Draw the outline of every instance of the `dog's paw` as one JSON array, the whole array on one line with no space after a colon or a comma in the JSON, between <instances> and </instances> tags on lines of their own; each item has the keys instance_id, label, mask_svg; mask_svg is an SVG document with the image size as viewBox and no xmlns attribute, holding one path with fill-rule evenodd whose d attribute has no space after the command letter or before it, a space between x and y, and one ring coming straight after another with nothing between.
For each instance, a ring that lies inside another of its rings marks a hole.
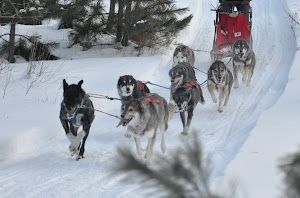
<instances>
[{"instance_id":1,"label":"dog's paw","mask_svg":"<svg viewBox=\"0 0 300 198\"><path fill-rule=\"evenodd\" d=\"M216 103L217 103L217 98L216 97L212 97L213 102Z\"/></svg>"},{"instance_id":2,"label":"dog's paw","mask_svg":"<svg viewBox=\"0 0 300 198\"><path fill-rule=\"evenodd\" d=\"M145 149L141 149L136 152L140 155L144 155L145 159L146 157L145 158L146 154L146 150Z\"/></svg>"},{"instance_id":3,"label":"dog's paw","mask_svg":"<svg viewBox=\"0 0 300 198\"><path fill-rule=\"evenodd\" d=\"M162 154L163 152L164 154L167 150L167 145L166 144L162 144L161 147Z\"/></svg>"},{"instance_id":4,"label":"dog's paw","mask_svg":"<svg viewBox=\"0 0 300 198\"><path fill-rule=\"evenodd\" d=\"M84 158L84 156L83 155L79 155L76 157L76 161L77 161Z\"/></svg>"},{"instance_id":5,"label":"dog's paw","mask_svg":"<svg viewBox=\"0 0 300 198\"><path fill-rule=\"evenodd\" d=\"M184 131L180 134L186 136L188 135L188 132Z\"/></svg>"},{"instance_id":6,"label":"dog's paw","mask_svg":"<svg viewBox=\"0 0 300 198\"><path fill-rule=\"evenodd\" d=\"M131 138L131 135L129 133L125 133L124 136L127 138Z\"/></svg>"},{"instance_id":7,"label":"dog's paw","mask_svg":"<svg viewBox=\"0 0 300 198\"><path fill-rule=\"evenodd\" d=\"M72 152L76 152L76 150L79 150L72 145L74 144L70 144L69 147L69 151Z\"/></svg>"},{"instance_id":8,"label":"dog's paw","mask_svg":"<svg viewBox=\"0 0 300 198\"><path fill-rule=\"evenodd\" d=\"M234 88L238 88L239 86L239 84L234 84Z\"/></svg>"},{"instance_id":9,"label":"dog's paw","mask_svg":"<svg viewBox=\"0 0 300 198\"><path fill-rule=\"evenodd\" d=\"M74 142L70 144L69 146L69 150L72 154L73 153L78 151L80 146L80 141L79 143L75 142Z\"/></svg>"},{"instance_id":10,"label":"dog's paw","mask_svg":"<svg viewBox=\"0 0 300 198\"><path fill-rule=\"evenodd\" d=\"M246 78L242 78L242 80L245 84L246 82Z\"/></svg>"},{"instance_id":11,"label":"dog's paw","mask_svg":"<svg viewBox=\"0 0 300 198\"><path fill-rule=\"evenodd\" d=\"M218 108L218 112L221 113L223 112L223 108Z\"/></svg>"},{"instance_id":12,"label":"dog's paw","mask_svg":"<svg viewBox=\"0 0 300 198\"><path fill-rule=\"evenodd\" d=\"M69 151L71 152L71 156L78 155L79 154L79 150L75 150L73 151Z\"/></svg>"},{"instance_id":13,"label":"dog's paw","mask_svg":"<svg viewBox=\"0 0 300 198\"><path fill-rule=\"evenodd\" d=\"M152 162L153 161L147 159L146 158L145 163L147 166L151 166Z\"/></svg>"}]
</instances>

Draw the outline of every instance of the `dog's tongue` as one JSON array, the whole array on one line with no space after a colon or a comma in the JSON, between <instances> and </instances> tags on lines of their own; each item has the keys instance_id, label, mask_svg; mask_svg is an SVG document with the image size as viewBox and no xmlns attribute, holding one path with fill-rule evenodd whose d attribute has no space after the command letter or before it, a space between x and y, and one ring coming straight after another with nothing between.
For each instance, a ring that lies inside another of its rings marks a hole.
<instances>
[{"instance_id":1,"label":"dog's tongue","mask_svg":"<svg viewBox=\"0 0 300 198\"><path fill-rule=\"evenodd\" d=\"M175 89L177 85L177 83L171 83L171 89Z\"/></svg>"},{"instance_id":2,"label":"dog's tongue","mask_svg":"<svg viewBox=\"0 0 300 198\"><path fill-rule=\"evenodd\" d=\"M115 127L118 127L124 123L128 122L130 120L128 119L121 119L117 126Z\"/></svg>"},{"instance_id":3,"label":"dog's tongue","mask_svg":"<svg viewBox=\"0 0 300 198\"><path fill-rule=\"evenodd\" d=\"M69 116L73 116L75 112L76 109L73 110L69 111L67 111L67 112Z\"/></svg>"}]
</instances>

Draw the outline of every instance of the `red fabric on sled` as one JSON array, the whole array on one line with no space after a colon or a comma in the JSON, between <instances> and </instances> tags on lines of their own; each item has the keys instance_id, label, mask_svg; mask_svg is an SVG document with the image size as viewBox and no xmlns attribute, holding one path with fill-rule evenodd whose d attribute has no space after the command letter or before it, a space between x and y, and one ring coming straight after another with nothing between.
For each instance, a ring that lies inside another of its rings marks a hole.
<instances>
[{"instance_id":1,"label":"red fabric on sled","mask_svg":"<svg viewBox=\"0 0 300 198\"><path fill-rule=\"evenodd\" d=\"M220 14L219 23L219 25L217 31L216 46L218 46L224 43L233 43L236 41L240 39L244 39L249 42L250 30L246 15L244 14L239 14L236 18L228 16L230 15L224 14ZM228 34L228 40L226 35L226 34Z\"/></svg>"}]
</instances>

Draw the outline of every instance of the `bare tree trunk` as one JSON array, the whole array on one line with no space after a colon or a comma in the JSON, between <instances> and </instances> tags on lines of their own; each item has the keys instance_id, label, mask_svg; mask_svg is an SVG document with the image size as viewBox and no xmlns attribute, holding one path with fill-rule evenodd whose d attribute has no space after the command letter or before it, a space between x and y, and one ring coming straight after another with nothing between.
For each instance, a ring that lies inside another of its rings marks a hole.
<instances>
[{"instance_id":1,"label":"bare tree trunk","mask_svg":"<svg viewBox=\"0 0 300 198\"><path fill-rule=\"evenodd\" d=\"M15 33L16 25L15 23L11 23L10 34L9 49L8 60L10 63L14 63L15 61L14 57L15 47Z\"/></svg>"},{"instance_id":2,"label":"bare tree trunk","mask_svg":"<svg viewBox=\"0 0 300 198\"><path fill-rule=\"evenodd\" d=\"M123 34L123 16L124 4L124 0L119 0L118 18L116 19L118 20L117 23L117 29L116 42L121 42Z\"/></svg>"},{"instance_id":3,"label":"bare tree trunk","mask_svg":"<svg viewBox=\"0 0 300 198\"><path fill-rule=\"evenodd\" d=\"M124 33L122 43L123 46L128 46L129 36L130 36L131 20L131 14L132 4L132 0L126 0L126 10L124 24Z\"/></svg>"},{"instance_id":4,"label":"bare tree trunk","mask_svg":"<svg viewBox=\"0 0 300 198\"><path fill-rule=\"evenodd\" d=\"M117 0L110 0L110 9L108 18L107 22L106 31L110 32L112 30L113 24L115 20L115 8Z\"/></svg>"}]
</instances>

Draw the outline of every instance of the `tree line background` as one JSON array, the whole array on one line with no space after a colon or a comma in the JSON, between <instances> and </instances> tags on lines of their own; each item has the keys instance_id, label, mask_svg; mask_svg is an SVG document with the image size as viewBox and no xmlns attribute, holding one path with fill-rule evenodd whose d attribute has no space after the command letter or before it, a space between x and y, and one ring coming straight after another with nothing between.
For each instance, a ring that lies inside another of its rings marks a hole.
<instances>
[{"instance_id":1,"label":"tree line background","mask_svg":"<svg viewBox=\"0 0 300 198\"><path fill-rule=\"evenodd\" d=\"M188 8L177 8L174 0L110 0L109 10L106 13L102 0L72 0L68 1L62 0L2 0L0 3L0 25L10 25L10 33L1 35L0 54L7 54L7 60L11 63L15 62L14 55L20 55L28 61L33 60L55 60L59 58L51 54L51 48L57 48L59 43L41 43L38 36L30 36L16 34L16 24L31 25L40 25L43 20L52 18L60 20L59 29L70 28L73 30L70 35L71 41L70 47L75 44L80 44L84 50L90 49L99 35L107 34L114 35L116 44L120 47L129 45L130 41L136 44L138 48L146 47L157 48L170 44L177 34L188 25L193 15L183 16L179 20L177 16L184 15L188 10ZM3 37L9 35L9 41Z\"/></svg>"}]
</instances>

